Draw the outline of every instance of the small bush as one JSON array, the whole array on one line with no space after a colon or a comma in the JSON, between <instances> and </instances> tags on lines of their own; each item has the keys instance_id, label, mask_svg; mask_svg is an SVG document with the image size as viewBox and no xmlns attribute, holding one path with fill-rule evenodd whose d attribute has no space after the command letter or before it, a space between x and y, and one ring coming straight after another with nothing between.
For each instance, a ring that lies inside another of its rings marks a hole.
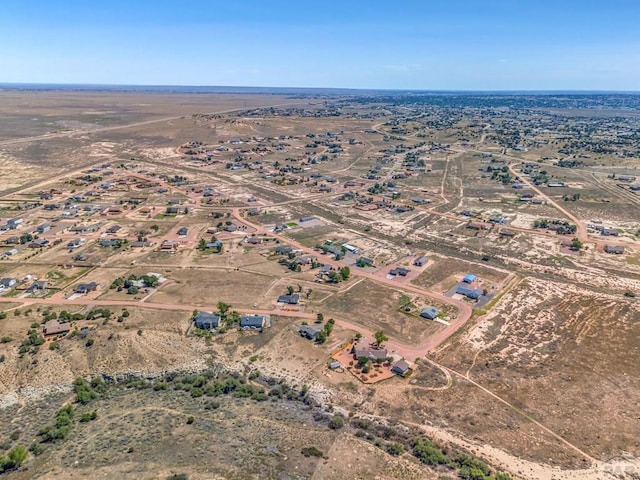
<instances>
[{"instance_id":1,"label":"small bush","mask_svg":"<svg viewBox=\"0 0 640 480\"><path fill-rule=\"evenodd\" d=\"M189 425L194 423L195 422L195 418L193 416L189 416L186 422L188 425L189 423Z\"/></svg>"},{"instance_id":2,"label":"small bush","mask_svg":"<svg viewBox=\"0 0 640 480\"><path fill-rule=\"evenodd\" d=\"M311 447L305 447L301 448L301 453L306 457L310 457L312 456L317 457L321 457L323 456L323 452L314 446L309 446Z\"/></svg>"},{"instance_id":3,"label":"small bush","mask_svg":"<svg viewBox=\"0 0 640 480\"><path fill-rule=\"evenodd\" d=\"M345 421L343 416L339 414L335 414L331 419L328 424L329 428L336 430L344 427Z\"/></svg>"}]
</instances>

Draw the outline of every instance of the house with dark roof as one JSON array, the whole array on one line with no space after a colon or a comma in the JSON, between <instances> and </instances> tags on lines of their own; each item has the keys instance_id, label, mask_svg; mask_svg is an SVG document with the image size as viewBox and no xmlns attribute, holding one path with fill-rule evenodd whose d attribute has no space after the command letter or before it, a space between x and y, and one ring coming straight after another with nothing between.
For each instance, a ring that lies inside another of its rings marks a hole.
<instances>
[{"instance_id":1,"label":"house with dark roof","mask_svg":"<svg viewBox=\"0 0 640 480\"><path fill-rule=\"evenodd\" d=\"M49 240L42 238L38 238L29 243L28 247L33 249L38 248L42 248L48 245L49 244Z\"/></svg>"},{"instance_id":2,"label":"house with dark roof","mask_svg":"<svg viewBox=\"0 0 640 480\"><path fill-rule=\"evenodd\" d=\"M436 318L438 314L438 310L433 306L430 306L423 308L420 314L420 316L427 319L432 320Z\"/></svg>"},{"instance_id":3,"label":"house with dark roof","mask_svg":"<svg viewBox=\"0 0 640 480\"><path fill-rule=\"evenodd\" d=\"M300 327L299 332L300 335L310 340L316 340L319 336L322 331L322 327L318 326L304 325Z\"/></svg>"},{"instance_id":4,"label":"house with dark roof","mask_svg":"<svg viewBox=\"0 0 640 480\"><path fill-rule=\"evenodd\" d=\"M244 329L261 329L269 327L270 325L268 317L264 315L242 315L240 319L240 327Z\"/></svg>"},{"instance_id":5,"label":"house with dark roof","mask_svg":"<svg viewBox=\"0 0 640 480\"><path fill-rule=\"evenodd\" d=\"M97 290L98 284L95 282L91 282L89 283L82 283L77 286L74 291L74 293L81 294L85 294L89 292Z\"/></svg>"},{"instance_id":6,"label":"house with dark roof","mask_svg":"<svg viewBox=\"0 0 640 480\"><path fill-rule=\"evenodd\" d=\"M407 276L410 271L409 269L402 267L397 267L389 271L389 274L395 276Z\"/></svg>"},{"instance_id":7,"label":"house with dark roof","mask_svg":"<svg viewBox=\"0 0 640 480\"><path fill-rule=\"evenodd\" d=\"M604 236L619 236L619 230L614 228L603 228L601 231L601 235Z\"/></svg>"},{"instance_id":8,"label":"house with dark roof","mask_svg":"<svg viewBox=\"0 0 640 480\"><path fill-rule=\"evenodd\" d=\"M220 315L209 312L205 312L199 311L193 318L195 327L201 329L209 330L221 327L222 320Z\"/></svg>"},{"instance_id":9,"label":"house with dark roof","mask_svg":"<svg viewBox=\"0 0 640 480\"><path fill-rule=\"evenodd\" d=\"M17 281L15 278L3 278L1 279L0 280L0 285L4 288L8 288L12 287L16 285Z\"/></svg>"},{"instance_id":10,"label":"house with dark roof","mask_svg":"<svg viewBox=\"0 0 640 480\"><path fill-rule=\"evenodd\" d=\"M372 361L383 361L387 359L388 353L386 349L377 349L369 347L355 347L353 351L355 359L362 357L364 357Z\"/></svg>"},{"instance_id":11,"label":"house with dark roof","mask_svg":"<svg viewBox=\"0 0 640 480\"><path fill-rule=\"evenodd\" d=\"M416 259L413 263L414 266L422 267L428 263L428 259L427 256L420 256L420 257Z\"/></svg>"},{"instance_id":12,"label":"house with dark roof","mask_svg":"<svg viewBox=\"0 0 640 480\"><path fill-rule=\"evenodd\" d=\"M409 373L411 372L411 366L406 360L402 359L392 365L394 366L391 367L391 371L396 374L401 376L405 376Z\"/></svg>"},{"instance_id":13,"label":"house with dark roof","mask_svg":"<svg viewBox=\"0 0 640 480\"><path fill-rule=\"evenodd\" d=\"M456 293L465 296L468 298L473 299L477 299L482 295L482 291L478 289L474 289L467 286L463 284L459 284L456 288L455 294Z\"/></svg>"},{"instance_id":14,"label":"house with dark roof","mask_svg":"<svg viewBox=\"0 0 640 480\"><path fill-rule=\"evenodd\" d=\"M181 227L177 232L178 236L184 236L188 235L188 228L186 227Z\"/></svg>"},{"instance_id":15,"label":"house with dark roof","mask_svg":"<svg viewBox=\"0 0 640 480\"><path fill-rule=\"evenodd\" d=\"M373 264L373 260L367 257L359 257L356 261L356 265L359 267L371 267Z\"/></svg>"},{"instance_id":16,"label":"house with dark roof","mask_svg":"<svg viewBox=\"0 0 640 480\"><path fill-rule=\"evenodd\" d=\"M287 255L293 251L293 248L290 246L283 245L281 246L277 246L273 252L277 255Z\"/></svg>"},{"instance_id":17,"label":"house with dark roof","mask_svg":"<svg viewBox=\"0 0 640 480\"><path fill-rule=\"evenodd\" d=\"M277 302L280 303L292 305L297 305L299 301L300 295L296 293L288 295L280 295L278 298Z\"/></svg>"},{"instance_id":18,"label":"house with dark roof","mask_svg":"<svg viewBox=\"0 0 640 480\"><path fill-rule=\"evenodd\" d=\"M56 320L50 320L44 324L43 331L43 336L59 335L68 333L70 330L70 323L62 323Z\"/></svg>"},{"instance_id":19,"label":"house with dark roof","mask_svg":"<svg viewBox=\"0 0 640 480\"><path fill-rule=\"evenodd\" d=\"M618 246L606 245L604 248L604 252L606 253L619 255L620 254L624 254L625 249L624 246Z\"/></svg>"}]
</instances>

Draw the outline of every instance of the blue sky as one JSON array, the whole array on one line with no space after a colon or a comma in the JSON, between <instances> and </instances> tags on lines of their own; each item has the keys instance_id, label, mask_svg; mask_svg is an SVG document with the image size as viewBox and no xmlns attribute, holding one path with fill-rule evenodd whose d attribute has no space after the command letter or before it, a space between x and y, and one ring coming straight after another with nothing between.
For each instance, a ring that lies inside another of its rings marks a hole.
<instances>
[{"instance_id":1,"label":"blue sky","mask_svg":"<svg viewBox=\"0 0 640 480\"><path fill-rule=\"evenodd\" d=\"M640 0L440 0L244 1L186 0L180 1L104 0L0 0L0 82L184 85L282 86L454 90L563 90L640 90Z\"/></svg>"}]
</instances>

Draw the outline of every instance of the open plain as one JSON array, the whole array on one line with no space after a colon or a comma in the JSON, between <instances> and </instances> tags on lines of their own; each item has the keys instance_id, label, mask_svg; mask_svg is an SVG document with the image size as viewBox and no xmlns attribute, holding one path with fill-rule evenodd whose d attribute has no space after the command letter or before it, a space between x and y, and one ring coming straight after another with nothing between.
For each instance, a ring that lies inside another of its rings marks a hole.
<instances>
[{"instance_id":1,"label":"open plain","mask_svg":"<svg viewBox=\"0 0 640 480\"><path fill-rule=\"evenodd\" d=\"M459 96L375 94L209 94L0 90L0 411L4 452L23 444L30 450L21 468L6 472L6 478L102 478L483 479L610 479L640 476L640 303L640 193L639 97L599 96Z\"/></svg>"}]
</instances>

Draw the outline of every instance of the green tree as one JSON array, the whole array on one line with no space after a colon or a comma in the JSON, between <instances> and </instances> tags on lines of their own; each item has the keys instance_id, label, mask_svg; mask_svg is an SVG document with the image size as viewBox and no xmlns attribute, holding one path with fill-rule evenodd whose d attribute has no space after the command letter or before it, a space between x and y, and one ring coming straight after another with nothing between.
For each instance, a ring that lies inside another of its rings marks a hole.
<instances>
[{"instance_id":1,"label":"green tree","mask_svg":"<svg viewBox=\"0 0 640 480\"><path fill-rule=\"evenodd\" d=\"M573 250L579 250L581 249L583 245L581 241L577 238L574 238L571 243L571 247L569 247Z\"/></svg>"},{"instance_id":2,"label":"green tree","mask_svg":"<svg viewBox=\"0 0 640 480\"><path fill-rule=\"evenodd\" d=\"M224 318L231 307L231 305L220 301L217 304L218 312L219 310L220 315Z\"/></svg>"},{"instance_id":3,"label":"green tree","mask_svg":"<svg viewBox=\"0 0 640 480\"><path fill-rule=\"evenodd\" d=\"M375 332L374 336L375 340L375 346L380 347L382 343L390 339L384 334L383 330L378 330L380 331Z\"/></svg>"},{"instance_id":4,"label":"green tree","mask_svg":"<svg viewBox=\"0 0 640 480\"><path fill-rule=\"evenodd\" d=\"M324 319L324 317L323 313L318 313L316 319L316 323L322 323Z\"/></svg>"},{"instance_id":5,"label":"green tree","mask_svg":"<svg viewBox=\"0 0 640 480\"><path fill-rule=\"evenodd\" d=\"M348 280L350 276L350 268L348 267L344 267L340 269L340 275L344 281Z\"/></svg>"},{"instance_id":6,"label":"green tree","mask_svg":"<svg viewBox=\"0 0 640 480\"><path fill-rule=\"evenodd\" d=\"M294 291L294 288L291 286L287 286L287 293L288 295L292 295Z\"/></svg>"}]
</instances>

